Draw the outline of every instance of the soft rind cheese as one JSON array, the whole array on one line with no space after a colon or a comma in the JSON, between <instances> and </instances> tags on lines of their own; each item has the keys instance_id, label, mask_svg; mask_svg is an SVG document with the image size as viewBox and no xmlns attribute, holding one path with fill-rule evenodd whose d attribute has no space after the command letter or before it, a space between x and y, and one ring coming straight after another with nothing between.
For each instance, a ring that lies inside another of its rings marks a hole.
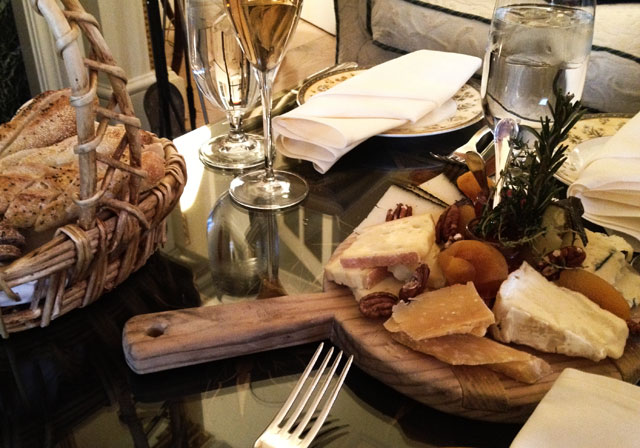
<instances>
[{"instance_id":1,"label":"soft rind cheese","mask_svg":"<svg viewBox=\"0 0 640 448\"><path fill-rule=\"evenodd\" d=\"M602 233L586 230L588 243L585 249L586 257L583 263L584 269L594 273L614 286L623 296L631 308L640 304L640 275L630 266L629 262L633 253L633 248L622 238L616 235L607 235Z\"/></svg>"},{"instance_id":2,"label":"soft rind cheese","mask_svg":"<svg viewBox=\"0 0 640 448\"><path fill-rule=\"evenodd\" d=\"M507 343L512 342L527 345L542 351L583 357L596 361L609 357L618 358L622 355L628 335L628 328L624 320L601 308L582 294L560 287L549 281L533 268L525 262L519 269L511 273L499 289L493 309L496 321L490 330L493 338Z\"/></svg>"}]
</instances>

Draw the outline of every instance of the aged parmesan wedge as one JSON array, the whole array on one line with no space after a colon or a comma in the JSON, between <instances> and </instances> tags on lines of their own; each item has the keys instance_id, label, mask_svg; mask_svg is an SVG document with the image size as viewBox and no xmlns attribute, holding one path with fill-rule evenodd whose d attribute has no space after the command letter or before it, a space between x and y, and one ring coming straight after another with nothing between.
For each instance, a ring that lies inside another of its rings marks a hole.
<instances>
[{"instance_id":1,"label":"aged parmesan wedge","mask_svg":"<svg viewBox=\"0 0 640 448\"><path fill-rule=\"evenodd\" d=\"M364 289L371 288L390 274L387 271L384 267L366 268L343 268L339 259L344 250L351 245L356 238L356 234L351 234L334 252L325 266L325 275L326 279L351 288Z\"/></svg>"},{"instance_id":2,"label":"aged parmesan wedge","mask_svg":"<svg viewBox=\"0 0 640 448\"><path fill-rule=\"evenodd\" d=\"M519 381L532 384L551 372L551 368L547 362L542 359L525 352L499 343L488 338L465 334L455 334L416 341L401 331L391 334L394 340L412 349L432 356L450 365L482 365Z\"/></svg>"},{"instance_id":3,"label":"aged parmesan wedge","mask_svg":"<svg viewBox=\"0 0 640 448\"><path fill-rule=\"evenodd\" d=\"M582 294L560 287L549 281L525 262L519 269L511 273L499 289L493 309L497 322L491 329L492 336L503 342L514 342L530 346L542 351L582 357L597 361L609 356L617 359L622 355L628 335L628 328L624 320L601 308Z\"/></svg>"},{"instance_id":4,"label":"aged parmesan wedge","mask_svg":"<svg viewBox=\"0 0 640 448\"><path fill-rule=\"evenodd\" d=\"M340 262L344 268L367 268L384 266L384 267L398 264L413 265L427 259L430 251L435 242L435 225L431 214L422 214L386 222L365 228L352 244L344 250L340 257Z\"/></svg>"},{"instance_id":5,"label":"aged parmesan wedge","mask_svg":"<svg viewBox=\"0 0 640 448\"><path fill-rule=\"evenodd\" d=\"M487 329L494 321L494 315L478 294L472 282L465 285L458 284L420 294L407 303L401 302L394 306L391 318L386 321L384 325L387 330L391 332L402 331L415 340L419 340L453 334L470 334L478 336L484 336Z\"/></svg>"}]
</instances>

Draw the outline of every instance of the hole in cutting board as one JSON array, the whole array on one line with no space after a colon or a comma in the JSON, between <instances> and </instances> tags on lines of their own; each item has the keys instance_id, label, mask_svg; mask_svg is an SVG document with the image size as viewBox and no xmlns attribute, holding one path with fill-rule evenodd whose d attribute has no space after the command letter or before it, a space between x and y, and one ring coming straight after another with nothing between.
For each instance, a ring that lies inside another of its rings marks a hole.
<instances>
[{"instance_id":1,"label":"hole in cutting board","mask_svg":"<svg viewBox=\"0 0 640 448\"><path fill-rule=\"evenodd\" d=\"M164 334L166 328L165 326L160 324L156 324L146 330L146 335L153 338L156 338Z\"/></svg>"}]
</instances>

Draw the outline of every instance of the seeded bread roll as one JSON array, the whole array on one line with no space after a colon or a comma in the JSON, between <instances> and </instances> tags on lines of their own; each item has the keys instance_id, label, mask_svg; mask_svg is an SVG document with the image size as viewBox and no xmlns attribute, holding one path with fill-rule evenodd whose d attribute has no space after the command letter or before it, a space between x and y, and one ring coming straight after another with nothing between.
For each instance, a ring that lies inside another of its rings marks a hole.
<instances>
[{"instance_id":1,"label":"seeded bread roll","mask_svg":"<svg viewBox=\"0 0 640 448\"><path fill-rule=\"evenodd\" d=\"M74 151L77 141L75 133L75 110L69 103L69 89L61 91L47 92L37 97L19 111L11 122L0 126L0 214L5 225L23 229L32 229L38 232L51 229L72 221L77 217L79 211L73 200L80 190L78 158ZM142 191L152 188L164 175L164 152L157 138L145 131L140 131L140 139L143 146L141 157L142 169L148 172L141 184ZM110 157L126 134L123 125L108 126L101 142L96 149L97 153ZM107 190L107 196L117 197L128 182L129 174L117 169ZM105 163L97 162L97 179L100 186L108 167ZM129 163L128 148L119 159L124 163Z\"/></svg>"},{"instance_id":2,"label":"seeded bread roll","mask_svg":"<svg viewBox=\"0 0 640 448\"><path fill-rule=\"evenodd\" d=\"M27 103L19 110L11 121L0 125L0 156L5 156L29 148L48 146L76 134L75 109L70 104L69 100L71 92L69 88L55 91L47 91L37 96Z\"/></svg>"}]
</instances>

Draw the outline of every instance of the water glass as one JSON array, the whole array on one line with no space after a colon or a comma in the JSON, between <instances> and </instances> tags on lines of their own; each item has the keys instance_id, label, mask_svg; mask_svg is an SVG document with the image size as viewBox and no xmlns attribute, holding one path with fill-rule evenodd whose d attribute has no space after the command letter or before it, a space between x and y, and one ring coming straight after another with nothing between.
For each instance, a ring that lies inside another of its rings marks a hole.
<instances>
[{"instance_id":1,"label":"water glass","mask_svg":"<svg viewBox=\"0 0 640 448\"><path fill-rule=\"evenodd\" d=\"M239 45L222 1L204 0L186 0L187 23L190 64L193 76L200 91L209 102L226 113L230 128L227 134L213 136L199 149L200 160L210 167L226 169L242 169L256 167L264 163L262 136L245 133L242 128L242 122L245 112L258 102L259 92L256 76Z\"/></svg>"}]
</instances>

